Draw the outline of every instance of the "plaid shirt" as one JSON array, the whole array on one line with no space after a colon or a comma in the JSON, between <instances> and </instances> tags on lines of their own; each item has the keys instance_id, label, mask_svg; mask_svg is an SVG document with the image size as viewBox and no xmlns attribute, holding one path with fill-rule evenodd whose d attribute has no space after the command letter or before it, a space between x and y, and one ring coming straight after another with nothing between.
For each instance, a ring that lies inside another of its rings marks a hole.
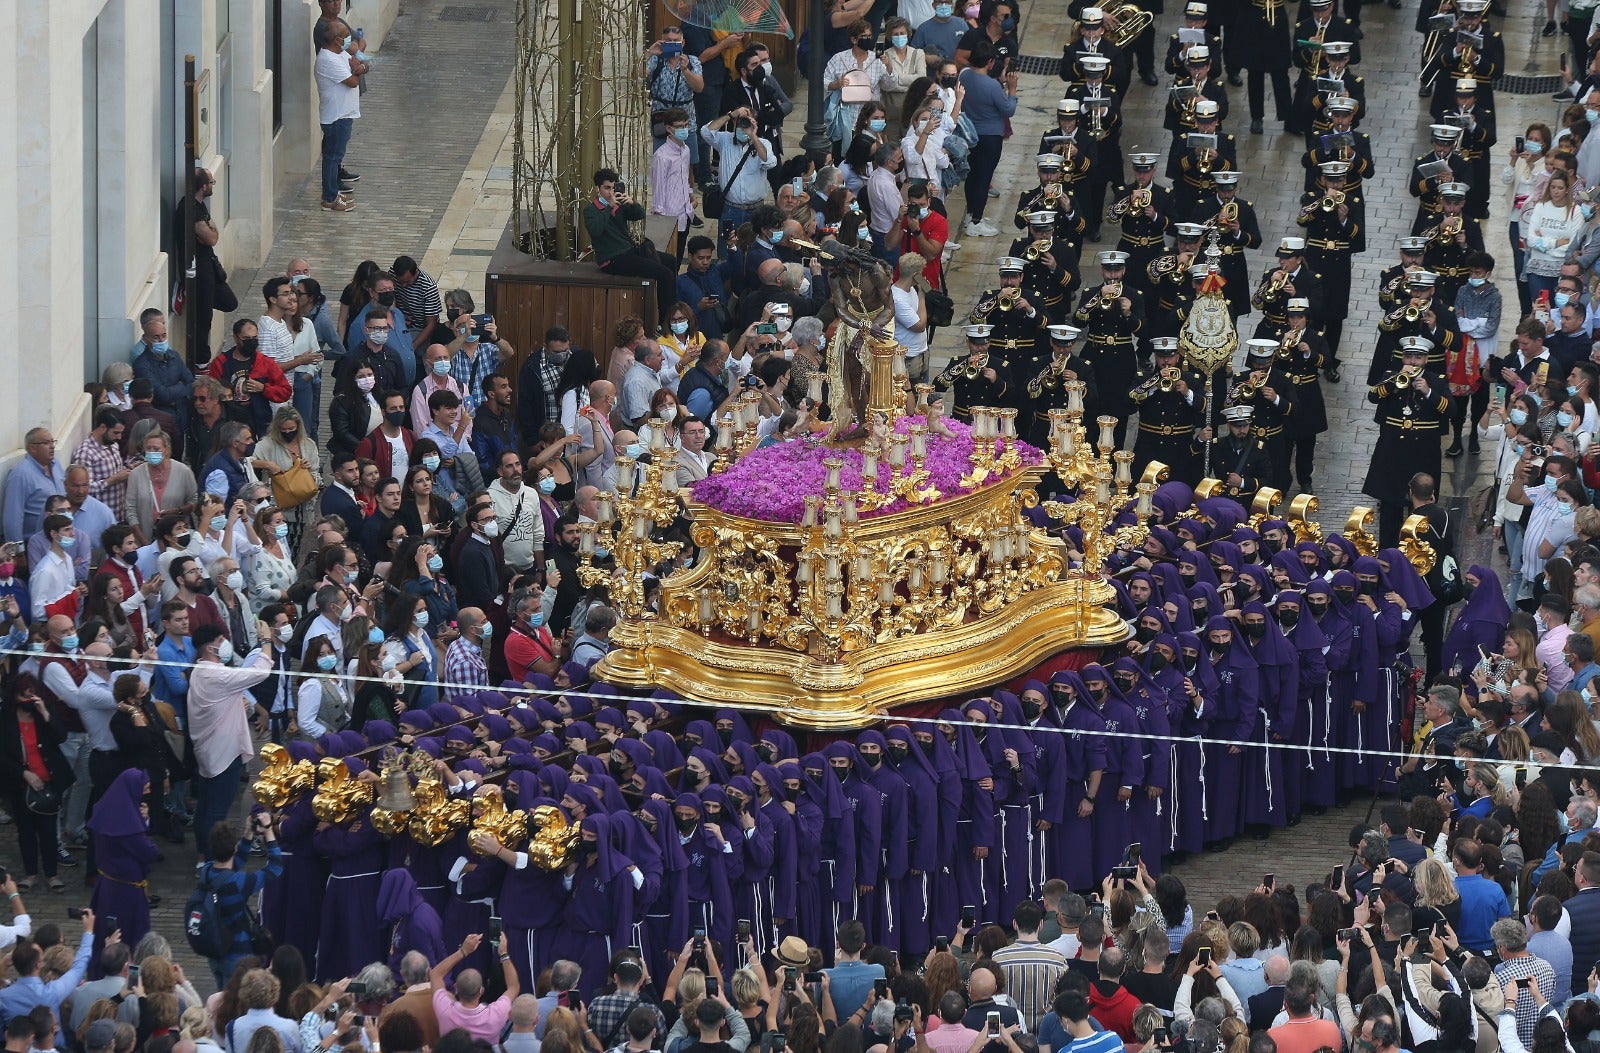
<instances>
[{"instance_id":1,"label":"plaid shirt","mask_svg":"<svg viewBox=\"0 0 1600 1053\"><path fill-rule=\"evenodd\" d=\"M668 1028L659 1008L635 992L616 992L596 997L587 1007L587 1018L590 1029L607 1048L626 1043L629 1038L623 1027L627 1017L636 1008L643 1006L654 1011L657 1021L657 1036L666 1036Z\"/></svg>"},{"instance_id":2,"label":"plaid shirt","mask_svg":"<svg viewBox=\"0 0 1600 1053\"><path fill-rule=\"evenodd\" d=\"M451 361L450 376L458 382L465 393L464 404L468 414L474 416L486 397L483 389L485 381L500 368L501 354L497 343L480 340L476 355L469 357L464 350L456 352Z\"/></svg>"},{"instance_id":3,"label":"plaid shirt","mask_svg":"<svg viewBox=\"0 0 1600 1053\"><path fill-rule=\"evenodd\" d=\"M83 465L90 475L89 494L104 503L115 512L122 512L127 483L110 484L106 481L127 467L115 444L105 445L90 434L85 436L74 452L72 462Z\"/></svg>"},{"instance_id":4,"label":"plaid shirt","mask_svg":"<svg viewBox=\"0 0 1600 1053\"><path fill-rule=\"evenodd\" d=\"M542 382L543 395L545 403L545 420L559 422L561 417L558 389L564 366L553 363L547 353L541 351L539 365Z\"/></svg>"},{"instance_id":5,"label":"plaid shirt","mask_svg":"<svg viewBox=\"0 0 1600 1053\"><path fill-rule=\"evenodd\" d=\"M1547 1002L1560 1002L1568 992L1556 993L1555 972L1548 962L1529 953L1520 956L1508 958L1495 966L1493 971L1495 982L1503 986L1520 978L1531 977L1538 986ZM1515 1011L1518 1037L1525 1047L1532 1049L1534 1028L1541 1011L1529 991L1519 991Z\"/></svg>"},{"instance_id":6,"label":"plaid shirt","mask_svg":"<svg viewBox=\"0 0 1600 1053\"><path fill-rule=\"evenodd\" d=\"M456 698L475 693L476 688L488 688L489 684L488 673L482 649L463 635L449 645L447 652L444 671L445 675L447 701L455 702Z\"/></svg>"}]
</instances>

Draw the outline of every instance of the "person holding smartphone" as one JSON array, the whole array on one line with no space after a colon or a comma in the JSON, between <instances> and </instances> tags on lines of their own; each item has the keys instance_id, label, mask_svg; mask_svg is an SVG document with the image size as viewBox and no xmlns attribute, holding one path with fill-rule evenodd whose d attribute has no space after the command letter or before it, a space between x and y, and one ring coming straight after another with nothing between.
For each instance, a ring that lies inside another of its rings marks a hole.
<instances>
[{"instance_id":1,"label":"person holding smartphone","mask_svg":"<svg viewBox=\"0 0 1600 1053\"><path fill-rule=\"evenodd\" d=\"M1511 917L1499 919L1491 928L1490 934L1500 961L1494 968L1494 978L1506 991L1506 1008L1514 1013L1518 1038L1527 1049L1533 1048L1534 1028L1548 1001L1566 997L1564 990L1558 998L1556 973L1551 963L1533 954L1528 948L1528 934L1521 919ZM1451 944L1455 943L1454 934L1448 931L1448 926L1441 926ZM1580 976L1579 987L1585 986Z\"/></svg>"},{"instance_id":2,"label":"person holding smartphone","mask_svg":"<svg viewBox=\"0 0 1600 1053\"><path fill-rule=\"evenodd\" d=\"M257 812L250 816L243 837L231 822L224 820L213 825L208 833L209 861L200 868L200 885L218 891L224 925L228 933L229 947L227 954L208 960L219 990L226 985L239 961L252 953L252 927L249 915L249 900L283 873L282 856L270 812ZM247 861L259 835L268 854L266 865L258 871L246 871Z\"/></svg>"}]
</instances>

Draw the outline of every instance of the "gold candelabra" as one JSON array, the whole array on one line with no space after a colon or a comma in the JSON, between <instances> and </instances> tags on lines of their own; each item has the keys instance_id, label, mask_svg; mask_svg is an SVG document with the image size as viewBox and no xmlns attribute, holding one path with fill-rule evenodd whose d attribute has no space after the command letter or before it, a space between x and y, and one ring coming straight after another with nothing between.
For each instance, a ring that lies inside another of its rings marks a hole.
<instances>
[{"instance_id":1,"label":"gold candelabra","mask_svg":"<svg viewBox=\"0 0 1600 1053\"><path fill-rule=\"evenodd\" d=\"M1043 507L1053 518L1080 526L1083 538L1082 558L1076 573L1083 580L1100 581L1107 558L1117 549L1142 546L1149 537L1148 520L1151 514L1156 475L1163 470L1162 465L1135 484L1132 475L1133 452L1116 449L1114 430L1118 420L1110 415L1097 417L1098 437L1091 445L1083 420L1085 383L1076 381L1067 383L1068 406L1050 410L1050 462L1063 482L1077 491L1076 501L1045 501ZM1132 500L1135 523L1112 526L1127 510Z\"/></svg>"}]
</instances>

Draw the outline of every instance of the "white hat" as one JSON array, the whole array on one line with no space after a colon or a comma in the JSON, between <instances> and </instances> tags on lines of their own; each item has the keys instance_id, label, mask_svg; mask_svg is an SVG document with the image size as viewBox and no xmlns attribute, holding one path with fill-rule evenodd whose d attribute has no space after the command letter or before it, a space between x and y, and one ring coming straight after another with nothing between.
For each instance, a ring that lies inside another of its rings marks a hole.
<instances>
[{"instance_id":1,"label":"white hat","mask_svg":"<svg viewBox=\"0 0 1600 1053\"><path fill-rule=\"evenodd\" d=\"M1175 225L1175 233L1179 238L1194 239L1202 237L1205 232L1205 226L1199 223L1183 222Z\"/></svg>"},{"instance_id":2,"label":"white hat","mask_svg":"<svg viewBox=\"0 0 1600 1053\"><path fill-rule=\"evenodd\" d=\"M1202 18L1207 17L1208 12L1208 8L1207 4L1196 0L1193 0L1185 5L1184 12L1185 17L1194 18Z\"/></svg>"},{"instance_id":3,"label":"white hat","mask_svg":"<svg viewBox=\"0 0 1600 1053\"><path fill-rule=\"evenodd\" d=\"M1084 73L1095 73L1104 74L1109 67L1110 61L1106 56L1097 54L1087 54L1080 57L1078 61Z\"/></svg>"},{"instance_id":4,"label":"white hat","mask_svg":"<svg viewBox=\"0 0 1600 1053\"><path fill-rule=\"evenodd\" d=\"M1464 15L1480 15L1484 13L1488 6L1488 0L1460 0L1457 6L1460 13Z\"/></svg>"},{"instance_id":5,"label":"white hat","mask_svg":"<svg viewBox=\"0 0 1600 1053\"><path fill-rule=\"evenodd\" d=\"M1026 217L1028 223L1032 226L1038 226L1045 227L1054 225L1056 218L1056 214L1049 211L1040 210L1028 213Z\"/></svg>"},{"instance_id":6,"label":"white hat","mask_svg":"<svg viewBox=\"0 0 1600 1053\"><path fill-rule=\"evenodd\" d=\"M1465 198L1469 190L1469 184L1460 182L1450 182L1439 185L1439 192L1442 197L1453 198Z\"/></svg>"},{"instance_id":7,"label":"white hat","mask_svg":"<svg viewBox=\"0 0 1600 1053\"><path fill-rule=\"evenodd\" d=\"M1214 119L1218 117L1220 107L1216 101L1209 99L1201 99L1196 102L1194 109L1194 114L1197 119Z\"/></svg>"},{"instance_id":8,"label":"white hat","mask_svg":"<svg viewBox=\"0 0 1600 1053\"><path fill-rule=\"evenodd\" d=\"M1248 404L1237 404L1226 407L1223 411L1223 416L1228 423L1249 423L1254 413L1254 408Z\"/></svg>"},{"instance_id":9,"label":"white hat","mask_svg":"<svg viewBox=\"0 0 1600 1053\"><path fill-rule=\"evenodd\" d=\"M1229 186L1236 186L1240 179L1240 174L1238 171L1229 170L1225 171L1213 171L1212 178L1214 182L1218 187Z\"/></svg>"},{"instance_id":10,"label":"white hat","mask_svg":"<svg viewBox=\"0 0 1600 1053\"><path fill-rule=\"evenodd\" d=\"M1326 108L1330 114L1342 114L1353 113L1357 108L1356 100L1348 96L1330 96L1325 103Z\"/></svg>"},{"instance_id":11,"label":"white hat","mask_svg":"<svg viewBox=\"0 0 1600 1053\"><path fill-rule=\"evenodd\" d=\"M1150 340L1151 346L1155 354L1174 354L1178 352L1178 337L1157 337Z\"/></svg>"},{"instance_id":12,"label":"white hat","mask_svg":"<svg viewBox=\"0 0 1600 1053\"><path fill-rule=\"evenodd\" d=\"M1191 280L1197 280L1207 278L1211 272L1209 265L1205 263L1194 263L1188 269L1188 274Z\"/></svg>"},{"instance_id":13,"label":"white hat","mask_svg":"<svg viewBox=\"0 0 1600 1053\"><path fill-rule=\"evenodd\" d=\"M1436 285L1437 279L1437 273L1425 270L1418 270L1409 273L1407 279L1409 285L1421 287L1432 287Z\"/></svg>"},{"instance_id":14,"label":"white hat","mask_svg":"<svg viewBox=\"0 0 1600 1053\"><path fill-rule=\"evenodd\" d=\"M1057 114L1063 116L1074 116L1079 114L1081 110L1081 103L1075 98L1063 98L1057 102Z\"/></svg>"},{"instance_id":15,"label":"white hat","mask_svg":"<svg viewBox=\"0 0 1600 1053\"><path fill-rule=\"evenodd\" d=\"M1306 247L1306 242L1304 238L1291 236L1282 238L1276 253L1278 257L1285 257L1303 254Z\"/></svg>"},{"instance_id":16,"label":"white hat","mask_svg":"<svg viewBox=\"0 0 1600 1053\"><path fill-rule=\"evenodd\" d=\"M1319 163L1318 168L1321 175L1330 178L1344 178L1349 171L1350 163L1343 161L1332 160Z\"/></svg>"},{"instance_id":17,"label":"white hat","mask_svg":"<svg viewBox=\"0 0 1600 1053\"><path fill-rule=\"evenodd\" d=\"M1351 51L1351 42L1335 40L1337 41L1328 41L1322 45L1322 49L1328 56L1340 57L1348 55Z\"/></svg>"},{"instance_id":18,"label":"white hat","mask_svg":"<svg viewBox=\"0 0 1600 1053\"><path fill-rule=\"evenodd\" d=\"M1052 153L1037 154L1035 163L1037 168L1046 169L1061 169L1064 165L1064 159L1060 154Z\"/></svg>"},{"instance_id":19,"label":"white hat","mask_svg":"<svg viewBox=\"0 0 1600 1053\"><path fill-rule=\"evenodd\" d=\"M1399 342L1402 353L1421 354L1426 355L1432 352L1434 346L1430 340L1421 336L1408 336L1402 338Z\"/></svg>"},{"instance_id":20,"label":"white hat","mask_svg":"<svg viewBox=\"0 0 1600 1053\"><path fill-rule=\"evenodd\" d=\"M1455 80L1455 92L1459 95L1475 95L1478 89L1478 83L1476 79L1472 77L1466 77Z\"/></svg>"},{"instance_id":21,"label":"white hat","mask_svg":"<svg viewBox=\"0 0 1600 1053\"><path fill-rule=\"evenodd\" d=\"M1417 254L1425 252L1427 245L1427 238L1420 236L1409 236L1399 239L1399 247L1402 252Z\"/></svg>"},{"instance_id":22,"label":"white hat","mask_svg":"<svg viewBox=\"0 0 1600 1053\"><path fill-rule=\"evenodd\" d=\"M1292 313L1309 312L1309 302L1308 298L1300 296L1288 298L1286 305L1286 311Z\"/></svg>"},{"instance_id":23,"label":"white hat","mask_svg":"<svg viewBox=\"0 0 1600 1053\"><path fill-rule=\"evenodd\" d=\"M1197 64L1210 61L1210 50L1208 45L1202 44L1198 44L1190 47L1186 53L1185 64Z\"/></svg>"},{"instance_id":24,"label":"white hat","mask_svg":"<svg viewBox=\"0 0 1600 1053\"><path fill-rule=\"evenodd\" d=\"M1001 274L1012 273L1020 273L1026 268L1026 260L1020 257L1010 256L1004 256L998 259L998 268Z\"/></svg>"},{"instance_id":25,"label":"white hat","mask_svg":"<svg viewBox=\"0 0 1600 1053\"><path fill-rule=\"evenodd\" d=\"M1246 341L1247 347L1247 356L1252 357L1271 357L1276 353L1280 345L1279 341L1266 338L1251 338Z\"/></svg>"},{"instance_id":26,"label":"white hat","mask_svg":"<svg viewBox=\"0 0 1600 1053\"><path fill-rule=\"evenodd\" d=\"M1128 259L1128 253L1118 250L1101 250L1098 254L1098 262L1103 268L1109 266L1125 266Z\"/></svg>"},{"instance_id":27,"label":"white hat","mask_svg":"<svg viewBox=\"0 0 1600 1053\"><path fill-rule=\"evenodd\" d=\"M988 324L972 324L964 327L964 332L968 340L974 342L987 342L994 327Z\"/></svg>"},{"instance_id":28,"label":"white hat","mask_svg":"<svg viewBox=\"0 0 1600 1053\"><path fill-rule=\"evenodd\" d=\"M1432 139L1437 142L1454 142L1460 137L1461 129L1457 124L1430 124L1429 127Z\"/></svg>"},{"instance_id":29,"label":"white hat","mask_svg":"<svg viewBox=\"0 0 1600 1053\"><path fill-rule=\"evenodd\" d=\"M1054 324L1047 327L1051 339L1063 343L1069 343L1075 340L1080 336L1082 331L1076 327L1064 324Z\"/></svg>"},{"instance_id":30,"label":"white hat","mask_svg":"<svg viewBox=\"0 0 1600 1053\"><path fill-rule=\"evenodd\" d=\"M1154 152L1141 152L1130 153L1129 157L1130 163L1136 168L1151 168L1155 166L1159 159L1159 155Z\"/></svg>"}]
</instances>

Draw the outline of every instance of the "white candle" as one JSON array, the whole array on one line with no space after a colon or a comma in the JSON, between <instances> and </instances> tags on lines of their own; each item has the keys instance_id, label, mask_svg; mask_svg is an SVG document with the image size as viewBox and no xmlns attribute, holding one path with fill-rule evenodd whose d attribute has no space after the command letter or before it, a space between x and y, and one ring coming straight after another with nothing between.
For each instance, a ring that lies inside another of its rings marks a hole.
<instances>
[{"instance_id":1,"label":"white candle","mask_svg":"<svg viewBox=\"0 0 1600 1053\"><path fill-rule=\"evenodd\" d=\"M609 491L604 491L596 496L596 522L603 524L611 523L614 515L613 504L614 495Z\"/></svg>"},{"instance_id":2,"label":"white candle","mask_svg":"<svg viewBox=\"0 0 1600 1053\"><path fill-rule=\"evenodd\" d=\"M837 620L842 618L842 596L835 592L829 592L826 598L826 616L831 619Z\"/></svg>"},{"instance_id":3,"label":"white candle","mask_svg":"<svg viewBox=\"0 0 1600 1053\"><path fill-rule=\"evenodd\" d=\"M699 620L702 625L708 625L712 622L715 612L714 603L710 589L702 587L698 592L698 608Z\"/></svg>"},{"instance_id":4,"label":"white candle","mask_svg":"<svg viewBox=\"0 0 1600 1053\"><path fill-rule=\"evenodd\" d=\"M802 556L796 564L796 582L800 584L809 584L813 578L813 555L808 553Z\"/></svg>"},{"instance_id":5,"label":"white candle","mask_svg":"<svg viewBox=\"0 0 1600 1053\"><path fill-rule=\"evenodd\" d=\"M1136 508L1136 513L1141 519L1152 514L1153 485L1146 483L1141 483L1138 488L1138 496Z\"/></svg>"},{"instance_id":6,"label":"white candle","mask_svg":"<svg viewBox=\"0 0 1600 1053\"><path fill-rule=\"evenodd\" d=\"M631 492L634 486L635 472L635 460L625 457L618 457L616 462L618 486L619 492Z\"/></svg>"},{"instance_id":7,"label":"white candle","mask_svg":"<svg viewBox=\"0 0 1600 1053\"><path fill-rule=\"evenodd\" d=\"M580 555L587 556L593 556L595 549L595 524L580 524L581 531L580 544Z\"/></svg>"},{"instance_id":8,"label":"white candle","mask_svg":"<svg viewBox=\"0 0 1600 1053\"><path fill-rule=\"evenodd\" d=\"M890 437L889 461L892 469L898 472L904 467L905 463L907 439L902 435L895 435Z\"/></svg>"},{"instance_id":9,"label":"white candle","mask_svg":"<svg viewBox=\"0 0 1600 1053\"><path fill-rule=\"evenodd\" d=\"M886 576L878 582L878 602L885 607L892 605L895 593L895 586L892 578Z\"/></svg>"},{"instance_id":10,"label":"white candle","mask_svg":"<svg viewBox=\"0 0 1600 1053\"><path fill-rule=\"evenodd\" d=\"M1068 398L1067 413L1080 416L1084 411L1084 394L1087 386L1082 382L1075 381L1067 383Z\"/></svg>"},{"instance_id":11,"label":"white candle","mask_svg":"<svg viewBox=\"0 0 1600 1053\"><path fill-rule=\"evenodd\" d=\"M921 590L924 585L924 574L923 561L919 559L912 559L908 565L908 588L914 592Z\"/></svg>"},{"instance_id":12,"label":"white candle","mask_svg":"<svg viewBox=\"0 0 1600 1053\"><path fill-rule=\"evenodd\" d=\"M1030 528L1024 525L1018 525L1014 540L1015 556L1020 559L1027 559L1031 551Z\"/></svg>"},{"instance_id":13,"label":"white candle","mask_svg":"<svg viewBox=\"0 0 1600 1053\"><path fill-rule=\"evenodd\" d=\"M842 458L830 457L823 461L826 471L825 489L829 491L835 491L839 489L840 483L840 474L843 464Z\"/></svg>"},{"instance_id":14,"label":"white candle","mask_svg":"<svg viewBox=\"0 0 1600 1053\"><path fill-rule=\"evenodd\" d=\"M666 422L659 418L652 418L649 422L649 429L650 433L649 448L654 453L663 452L666 448L665 430Z\"/></svg>"},{"instance_id":15,"label":"white candle","mask_svg":"<svg viewBox=\"0 0 1600 1053\"><path fill-rule=\"evenodd\" d=\"M803 498L804 508L801 526L807 528L814 527L817 522L817 513L821 498L817 495L808 495Z\"/></svg>"},{"instance_id":16,"label":"white candle","mask_svg":"<svg viewBox=\"0 0 1600 1053\"><path fill-rule=\"evenodd\" d=\"M759 634L762 620L760 609L752 609L747 616L746 622L747 626L748 634L753 637Z\"/></svg>"},{"instance_id":17,"label":"white candle","mask_svg":"<svg viewBox=\"0 0 1600 1053\"><path fill-rule=\"evenodd\" d=\"M635 518L633 523L632 534L635 541L645 541L648 537L653 521L650 517L640 513Z\"/></svg>"},{"instance_id":18,"label":"white candle","mask_svg":"<svg viewBox=\"0 0 1600 1053\"><path fill-rule=\"evenodd\" d=\"M943 547L932 549L930 573L934 585L942 585L946 579L948 571L948 553Z\"/></svg>"}]
</instances>

